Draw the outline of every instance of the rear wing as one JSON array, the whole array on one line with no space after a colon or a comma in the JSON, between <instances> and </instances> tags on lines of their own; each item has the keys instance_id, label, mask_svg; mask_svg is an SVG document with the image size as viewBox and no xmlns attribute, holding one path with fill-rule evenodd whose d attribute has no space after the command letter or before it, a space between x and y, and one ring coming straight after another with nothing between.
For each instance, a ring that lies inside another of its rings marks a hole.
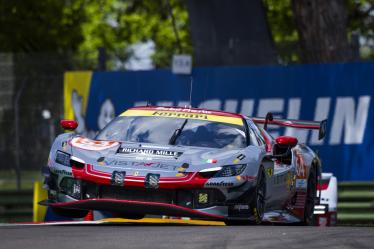
<instances>
[{"instance_id":1,"label":"rear wing","mask_svg":"<svg viewBox=\"0 0 374 249\"><path fill-rule=\"evenodd\" d=\"M320 140L324 138L326 134L327 126L327 119L320 121L307 121L301 120L285 119L273 118L273 115L270 113L268 113L265 118L252 118L253 121L258 124L264 124L264 129L266 130L268 124L294 128L301 129L309 129L318 130L319 132L318 139Z\"/></svg>"}]
</instances>

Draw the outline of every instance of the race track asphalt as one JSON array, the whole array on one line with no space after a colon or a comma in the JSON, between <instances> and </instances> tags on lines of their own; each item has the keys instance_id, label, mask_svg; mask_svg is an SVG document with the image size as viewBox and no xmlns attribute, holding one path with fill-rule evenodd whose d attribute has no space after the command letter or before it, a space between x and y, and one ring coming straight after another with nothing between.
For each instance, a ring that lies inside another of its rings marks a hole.
<instances>
[{"instance_id":1,"label":"race track asphalt","mask_svg":"<svg viewBox=\"0 0 374 249\"><path fill-rule=\"evenodd\" d=\"M264 248L268 249L317 248L339 249L350 248L374 248L374 227L326 227L278 226L240 226L236 227L220 226L200 226L125 224L118 225L76 225L42 226L0 226L0 248L9 249L33 248L42 249L46 248L67 249L92 249L103 248L107 249L128 248L145 248L149 249L162 248L178 249L189 248L210 248L214 249L233 248Z\"/></svg>"}]
</instances>

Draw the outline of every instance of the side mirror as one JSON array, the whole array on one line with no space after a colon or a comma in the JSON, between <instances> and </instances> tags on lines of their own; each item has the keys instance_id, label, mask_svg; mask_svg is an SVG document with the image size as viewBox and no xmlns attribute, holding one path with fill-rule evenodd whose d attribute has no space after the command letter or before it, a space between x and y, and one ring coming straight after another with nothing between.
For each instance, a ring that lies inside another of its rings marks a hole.
<instances>
[{"instance_id":1,"label":"side mirror","mask_svg":"<svg viewBox=\"0 0 374 249\"><path fill-rule=\"evenodd\" d=\"M60 121L60 125L64 130L68 130L72 131L76 129L78 126L78 122L74 120L69 120L65 119Z\"/></svg>"},{"instance_id":2,"label":"side mirror","mask_svg":"<svg viewBox=\"0 0 374 249\"><path fill-rule=\"evenodd\" d=\"M280 136L275 139L276 144L280 145L282 147L290 146L293 147L297 145L298 143L298 139L296 137L286 136Z\"/></svg>"}]
</instances>

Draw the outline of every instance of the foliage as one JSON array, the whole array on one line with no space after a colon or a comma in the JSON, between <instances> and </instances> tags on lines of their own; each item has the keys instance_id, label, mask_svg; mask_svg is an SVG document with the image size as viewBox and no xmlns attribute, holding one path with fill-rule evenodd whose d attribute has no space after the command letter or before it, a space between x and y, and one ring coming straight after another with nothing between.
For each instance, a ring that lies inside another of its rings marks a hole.
<instances>
[{"instance_id":1,"label":"foliage","mask_svg":"<svg viewBox=\"0 0 374 249\"><path fill-rule=\"evenodd\" d=\"M17 52L60 51L76 50L84 38L81 31L81 24L85 19L83 0L75 1L67 1L45 0L41 1L29 0L0 0L0 44L2 52Z\"/></svg>"},{"instance_id":2,"label":"foliage","mask_svg":"<svg viewBox=\"0 0 374 249\"><path fill-rule=\"evenodd\" d=\"M374 0L347 0L347 5L349 17L349 21L350 33L354 32L358 32L361 38L360 40L361 46L360 52L362 59L369 59L374 60Z\"/></svg>"},{"instance_id":3,"label":"foliage","mask_svg":"<svg viewBox=\"0 0 374 249\"><path fill-rule=\"evenodd\" d=\"M156 51L153 57L154 63L157 67L167 67L170 63L172 54L178 52L174 31L165 0L146 0L142 1L132 0L45 0L41 1L29 0L0 0L0 43L2 52L34 52L43 51L64 53L73 52L77 58L86 64L97 59L97 48L105 47L108 53L113 55L118 59L125 60L130 56L126 49L129 45L143 41L152 40L155 44ZM177 0L170 0L170 5L176 20L176 25L183 53L192 53L187 11L183 1Z\"/></svg>"},{"instance_id":4,"label":"foliage","mask_svg":"<svg viewBox=\"0 0 374 249\"><path fill-rule=\"evenodd\" d=\"M279 59L281 63L293 63L298 62L300 57L298 47L298 36L294 21L294 18L291 5L291 0L263 0L267 16L268 23L280 58Z\"/></svg>"},{"instance_id":5,"label":"foliage","mask_svg":"<svg viewBox=\"0 0 374 249\"><path fill-rule=\"evenodd\" d=\"M293 16L291 0L263 0L267 15L268 20L275 44L277 48L282 63L295 63L300 62L300 59L298 43L298 37L294 21L294 16ZM354 32L358 32L360 35L361 51L361 59L374 59L374 0L345 0L346 2L349 19L348 26L348 37Z\"/></svg>"},{"instance_id":6,"label":"foliage","mask_svg":"<svg viewBox=\"0 0 374 249\"><path fill-rule=\"evenodd\" d=\"M166 67L170 65L172 54L180 52L187 53L193 53L188 20L188 13L184 0L46 0L41 1L29 0L0 0L0 48L2 52L57 52L61 54L71 53L80 61L82 66L93 68L96 64L97 52L98 47L105 47L109 55L117 60L125 61L131 56L130 45L146 41L153 41L155 45L155 53L152 58L156 67ZM267 18L279 56L281 63L295 63L300 62L298 39L292 11L291 0L263 0L267 14ZM365 59L374 59L374 0L346 0L349 19L349 35L357 31L361 36L361 56ZM178 51L178 47L172 23L167 6L167 1L169 1L174 15L182 51Z\"/></svg>"},{"instance_id":7,"label":"foliage","mask_svg":"<svg viewBox=\"0 0 374 249\"><path fill-rule=\"evenodd\" d=\"M82 26L85 39L79 49L81 53L86 54L87 52L94 51L99 47L103 46L118 59L125 60L130 56L129 51L125 49L135 43L150 40L154 42L156 51L153 57L154 64L158 67L167 67L170 63L172 54L178 52L177 49L176 39L166 3L164 0L149 0L145 1L127 0L101 0L92 2L86 6L86 14L90 17ZM182 1L176 0L172 0L170 4L176 20L176 26L181 44L182 52L189 53L193 52L189 34L188 17L187 11Z\"/></svg>"}]
</instances>

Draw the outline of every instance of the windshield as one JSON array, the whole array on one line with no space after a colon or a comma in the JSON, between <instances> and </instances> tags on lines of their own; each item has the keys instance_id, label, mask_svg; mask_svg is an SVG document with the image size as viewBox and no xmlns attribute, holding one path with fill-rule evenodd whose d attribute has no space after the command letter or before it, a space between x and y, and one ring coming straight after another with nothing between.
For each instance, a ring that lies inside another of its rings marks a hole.
<instances>
[{"instance_id":1,"label":"windshield","mask_svg":"<svg viewBox=\"0 0 374 249\"><path fill-rule=\"evenodd\" d=\"M186 119L180 118L148 117L150 116L124 116L116 118L105 127L96 137L97 140L107 140L133 142L165 144L169 144L171 138L177 129L181 128ZM192 146L218 148L242 148L246 146L246 139L244 127L239 125L216 122L201 120L188 119L180 133L175 140L174 145Z\"/></svg>"}]
</instances>

